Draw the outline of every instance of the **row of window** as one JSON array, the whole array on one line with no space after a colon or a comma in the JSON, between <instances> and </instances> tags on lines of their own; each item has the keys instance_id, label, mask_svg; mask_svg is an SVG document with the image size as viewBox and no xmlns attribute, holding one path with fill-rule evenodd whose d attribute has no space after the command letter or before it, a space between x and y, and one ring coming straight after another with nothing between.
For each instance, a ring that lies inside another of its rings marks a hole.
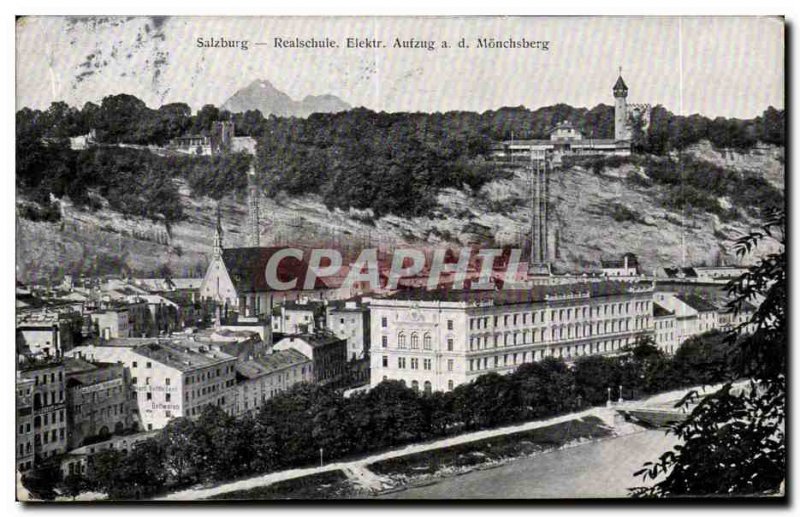
<instances>
[{"instance_id":1,"label":"row of window","mask_svg":"<svg viewBox=\"0 0 800 517\"><path fill-rule=\"evenodd\" d=\"M592 311L595 317L603 316L626 315L630 314L632 303L635 314L649 314L649 302L623 302L612 304L606 304L592 308L587 306L572 308L550 309L550 321L565 321L585 319L592 317ZM495 328L500 327L501 320L503 326L510 326L527 325L529 319L531 324L545 324L547 310L509 314L499 315L470 318L469 323L470 330L488 329L491 320Z\"/></svg>"},{"instance_id":2,"label":"row of window","mask_svg":"<svg viewBox=\"0 0 800 517\"><path fill-rule=\"evenodd\" d=\"M432 392L432 385L430 381L425 381L423 385L425 393L430 395ZM411 385L412 389L419 392L419 382L415 380L412 380ZM455 387L453 379L448 380L448 390L452 391ZM407 385L405 379L401 379L400 382L405 386ZM383 376L384 381L388 379L388 376Z\"/></svg>"},{"instance_id":3,"label":"row of window","mask_svg":"<svg viewBox=\"0 0 800 517\"><path fill-rule=\"evenodd\" d=\"M406 369L406 365L409 365L411 370L418 370L420 365L419 358L415 358L397 357L397 368L402 369ZM432 371L432 359L423 358L422 363L423 370ZM446 364L447 366L447 371L453 372L454 368L454 359L448 359ZM389 356L382 356L382 365L385 369L389 367Z\"/></svg>"},{"instance_id":4,"label":"row of window","mask_svg":"<svg viewBox=\"0 0 800 517\"><path fill-rule=\"evenodd\" d=\"M58 422L63 423L65 420L65 412L63 409L49 414L45 413L44 415L36 415L33 420L34 428L38 428L42 426L46 426L57 423L56 417L58 417Z\"/></svg>"},{"instance_id":5,"label":"row of window","mask_svg":"<svg viewBox=\"0 0 800 517\"><path fill-rule=\"evenodd\" d=\"M46 385L48 382L48 374L43 374L40 378L39 374L34 377L36 386L40 385ZM50 383L56 383L56 376L55 371L49 374ZM59 382L63 382L63 371L59 371L57 377Z\"/></svg>"},{"instance_id":6,"label":"row of window","mask_svg":"<svg viewBox=\"0 0 800 517\"><path fill-rule=\"evenodd\" d=\"M506 333L502 335L502 346L512 346L558 340L588 337L605 333L611 333L631 331L630 319L599 323L594 326L588 323L572 325L556 329L526 329L520 332ZM492 336L474 336L470 338L470 350L488 349L491 337L493 348L500 346L501 340L499 335ZM646 319L635 318L633 331L646 328L647 323Z\"/></svg>"},{"instance_id":7,"label":"row of window","mask_svg":"<svg viewBox=\"0 0 800 517\"><path fill-rule=\"evenodd\" d=\"M64 390L59 390L57 394L55 390L49 392L45 391L41 393L35 393L34 398L34 409L38 409L44 406L59 404L64 402Z\"/></svg>"},{"instance_id":8,"label":"row of window","mask_svg":"<svg viewBox=\"0 0 800 517\"><path fill-rule=\"evenodd\" d=\"M446 326L447 330L453 330L454 328L454 322L452 319L448 319L447 321L446 319ZM388 326L388 318L384 316L385 317L381 317L381 328L387 328Z\"/></svg>"},{"instance_id":9,"label":"row of window","mask_svg":"<svg viewBox=\"0 0 800 517\"><path fill-rule=\"evenodd\" d=\"M109 406L103 407L98 410L92 405L89 405L86 407L92 411L87 412L87 415L92 413L99 414L100 418L104 418L107 416L112 416L112 410L114 415L123 414L124 412L124 404L123 402L115 404ZM74 408L74 415L83 415L83 405L75 405Z\"/></svg>"},{"instance_id":10,"label":"row of window","mask_svg":"<svg viewBox=\"0 0 800 517\"><path fill-rule=\"evenodd\" d=\"M402 349L408 349L408 342L404 332L399 332L397 339L397 348ZM427 332L423 337L423 350L432 350L432 338ZM411 335L410 341L412 350L419 350L419 338L418 334L414 332ZM447 341L447 351L454 351L454 338L448 336ZM388 348L389 345L388 336L384 335L381 338L381 348Z\"/></svg>"},{"instance_id":11,"label":"row of window","mask_svg":"<svg viewBox=\"0 0 800 517\"><path fill-rule=\"evenodd\" d=\"M499 355L474 359L469 359L469 371L478 371L521 364L531 361L543 360L546 356L567 358L580 356L603 352L611 352L622 348L626 344L624 340L613 340L600 343L596 343L581 345L557 347L550 348L546 350L527 352Z\"/></svg>"},{"instance_id":12,"label":"row of window","mask_svg":"<svg viewBox=\"0 0 800 517\"><path fill-rule=\"evenodd\" d=\"M54 429L50 431L45 431L40 434L34 434L34 440L35 446L39 446L44 444L62 442L65 440L65 427L60 427L58 430Z\"/></svg>"}]
</instances>

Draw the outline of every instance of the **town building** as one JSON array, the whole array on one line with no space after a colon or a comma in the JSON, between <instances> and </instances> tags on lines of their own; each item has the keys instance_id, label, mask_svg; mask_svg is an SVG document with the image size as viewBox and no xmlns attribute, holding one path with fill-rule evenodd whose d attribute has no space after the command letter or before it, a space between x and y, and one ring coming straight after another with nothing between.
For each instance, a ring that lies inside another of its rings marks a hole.
<instances>
[{"instance_id":1,"label":"town building","mask_svg":"<svg viewBox=\"0 0 800 517\"><path fill-rule=\"evenodd\" d=\"M92 442L105 440L113 434L121 434L136 427L131 417L131 403L136 401L131 399L130 379L123 364L92 363L76 358L66 358L65 363L67 398L68 432L68 445L70 450Z\"/></svg>"},{"instance_id":2,"label":"town building","mask_svg":"<svg viewBox=\"0 0 800 517\"><path fill-rule=\"evenodd\" d=\"M666 280L680 281L687 284L696 283L712 283L725 285L730 281L739 277L747 271L747 267L735 266L691 266L681 267L676 266L660 268L658 272L658 276Z\"/></svg>"},{"instance_id":3,"label":"town building","mask_svg":"<svg viewBox=\"0 0 800 517\"><path fill-rule=\"evenodd\" d=\"M299 352L311 360L313 369L313 381L320 384L329 384L337 386L345 382L347 355L347 341L329 333L317 333L315 334L300 334L287 336L273 345L273 352L292 349Z\"/></svg>"},{"instance_id":4,"label":"town building","mask_svg":"<svg viewBox=\"0 0 800 517\"><path fill-rule=\"evenodd\" d=\"M137 405L132 409L133 419L141 422L142 430L162 429L171 419L182 416L195 417L200 415L204 406L211 403L229 411L230 398L227 391L235 385L235 368L236 358L217 350L196 346L185 339L172 338L168 339L125 339L113 340L102 345L85 345L75 348L69 355L93 362L116 363L121 362L128 370Z\"/></svg>"},{"instance_id":5,"label":"town building","mask_svg":"<svg viewBox=\"0 0 800 517\"><path fill-rule=\"evenodd\" d=\"M273 332L284 334L301 334L312 333L321 330L325 327L325 322L326 306L322 302L316 301L311 301L303 298L295 301L287 301L281 304L277 311L273 311L272 326Z\"/></svg>"},{"instance_id":6,"label":"town building","mask_svg":"<svg viewBox=\"0 0 800 517\"><path fill-rule=\"evenodd\" d=\"M33 404L34 378L20 378L18 377L16 381L16 417L15 421L16 427L16 466L18 471L23 472L32 469L35 464L34 441L34 425Z\"/></svg>"},{"instance_id":7,"label":"town building","mask_svg":"<svg viewBox=\"0 0 800 517\"><path fill-rule=\"evenodd\" d=\"M67 429L65 383L65 373L63 361L54 359L26 361L19 365L18 374L18 380L33 380L32 398L33 402L33 448L36 461L61 454L67 450Z\"/></svg>"},{"instance_id":8,"label":"town building","mask_svg":"<svg viewBox=\"0 0 800 517\"><path fill-rule=\"evenodd\" d=\"M718 307L714 304L698 295L694 294L677 294L676 297L679 301L689 306L697 312L697 333L700 334L713 330L718 329L717 319Z\"/></svg>"},{"instance_id":9,"label":"town building","mask_svg":"<svg viewBox=\"0 0 800 517\"><path fill-rule=\"evenodd\" d=\"M621 259L615 260L601 260L601 269L603 274L608 277L623 278L633 279L639 276L641 272L639 268L638 257L632 253L626 253Z\"/></svg>"},{"instance_id":10,"label":"town building","mask_svg":"<svg viewBox=\"0 0 800 517\"><path fill-rule=\"evenodd\" d=\"M105 339L114 339L131 337L131 329L128 308L121 306L114 309L102 309L89 313L95 334Z\"/></svg>"},{"instance_id":11,"label":"town building","mask_svg":"<svg viewBox=\"0 0 800 517\"><path fill-rule=\"evenodd\" d=\"M88 467L91 463L93 457L101 452L108 450L116 450L126 454L137 447L137 445L145 441L156 437L157 431L150 431L111 437L102 441L78 447L69 451L61 457L60 465L62 477L65 478L69 475L74 474L86 476Z\"/></svg>"},{"instance_id":12,"label":"town building","mask_svg":"<svg viewBox=\"0 0 800 517\"><path fill-rule=\"evenodd\" d=\"M327 308L326 325L327 329L338 337L347 341L347 354L350 361L367 358L370 350L370 315L369 308L365 303L353 300L330 302Z\"/></svg>"},{"instance_id":13,"label":"town building","mask_svg":"<svg viewBox=\"0 0 800 517\"><path fill-rule=\"evenodd\" d=\"M653 302L654 343L657 348L663 352L669 354L673 354L677 349L680 344L677 340L676 335L676 317L674 312L667 309L656 302Z\"/></svg>"},{"instance_id":14,"label":"town building","mask_svg":"<svg viewBox=\"0 0 800 517\"><path fill-rule=\"evenodd\" d=\"M270 354L260 355L248 360L236 362L236 388L232 391L233 403L232 415L236 416L258 411L267 400L301 382L312 382L314 378L312 362L310 358L294 349L278 350Z\"/></svg>"},{"instance_id":15,"label":"town building","mask_svg":"<svg viewBox=\"0 0 800 517\"><path fill-rule=\"evenodd\" d=\"M62 307L57 309L46 306L39 308L18 310L16 318L16 331L22 338L29 351L33 356L44 357L59 357L74 346L76 336L80 336L83 320L79 312L74 311L71 307Z\"/></svg>"},{"instance_id":16,"label":"town building","mask_svg":"<svg viewBox=\"0 0 800 517\"><path fill-rule=\"evenodd\" d=\"M718 308L715 304L695 293L687 293L663 291L656 291L654 295L654 301L666 309L674 313L675 317L675 339L678 346L690 338L718 328L717 317Z\"/></svg>"},{"instance_id":17,"label":"town building","mask_svg":"<svg viewBox=\"0 0 800 517\"><path fill-rule=\"evenodd\" d=\"M653 336L652 283L603 281L578 284L538 285L528 289L489 291L450 290L446 291L403 291L370 301L371 329L371 385L374 386L387 379L404 381L409 387L430 392L449 390L488 372L509 373L522 364L550 357L572 360L578 357L597 354L615 354L646 336Z\"/></svg>"}]
</instances>

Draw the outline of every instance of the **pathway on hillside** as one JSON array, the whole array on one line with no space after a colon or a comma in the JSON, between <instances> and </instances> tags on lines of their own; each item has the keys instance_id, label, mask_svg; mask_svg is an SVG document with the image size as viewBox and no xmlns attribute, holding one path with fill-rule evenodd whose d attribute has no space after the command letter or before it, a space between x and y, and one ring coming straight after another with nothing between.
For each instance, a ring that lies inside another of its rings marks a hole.
<instances>
[{"instance_id":1,"label":"pathway on hillside","mask_svg":"<svg viewBox=\"0 0 800 517\"><path fill-rule=\"evenodd\" d=\"M389 459L476 441L508 434L519 433L591 416L602 419L608 427L614 427L616 411L620 406L610 408L596 407L581 412L562 415L554 418L488 430L473 432L423 443L408 445L352 461L332 463L322 466L294 469L265 474L208 488L198 487L172 493L155 500L194 500L203 499L225 493L267 486L277 482L329 471L340 470L363 486L378 488L383 479L368 470L367 465ZM643 401L624 403L638 406L659 405L678 400L686 393L697 388L690 388L659 394ZM707 394L717 390L721 385L703 388L701 392ZM625 432L630 432L631 428L627 427Z\"/></svg>"}]
</instances>

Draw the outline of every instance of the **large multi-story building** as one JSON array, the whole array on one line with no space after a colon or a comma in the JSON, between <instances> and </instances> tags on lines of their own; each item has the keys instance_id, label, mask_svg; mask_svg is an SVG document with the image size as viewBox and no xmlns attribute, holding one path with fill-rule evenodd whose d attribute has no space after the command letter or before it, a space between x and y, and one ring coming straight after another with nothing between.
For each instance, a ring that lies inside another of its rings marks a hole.
<instances>
[{"instance_id":1,"label":"large multi-story building","mask_svg":"<svg viewBox=\"0 0 800 517\"><path fill-rule=\"evenodd\" d=\"M244 361L237 362L236 367L237 384L232 394L233 400L233 416L258 411L267 400L299 383L313 381L313 368L311 359L294 349L287 349L260 356Z\"/></svg>"},{"instance_id":2,"label":"large multi-story building","mask_svg":"<svg viewBox=\"0 0 800 517\"><path fill-rule=\"evenodd\" d=\"M411 387L427 391L448 390L488 372L506 373L525 363L552 357L570 359L593 354L615 354L641 337L653 335L652 284L604 281L581 284L543 285L528 289L491 291L402 291L388 297L371 300L371 386L387 379L401 380Z\"/></svg>"},{"instance_id":3,"label":"large multi-story building","mask_svg":"<svg viewBox=\"0 0 800 517\"><path fill-rule=\"evenodd\" d=\"M42 357L59 357L73 346L75 341L75 336L80 334L83 321L81 315L70 307L63 306L55 309L46 306L41 308L19 310L16 319L16 329L31 355Z\"/></svg>"},{"instance_id":4,"label":"large multi-story building","mask_svg":"<svg viewBox=\"0 0 800 517\"><path fill-rule=\"evenodd\" d=\"M33 430L34 452L36 461L61 454L67 450L67 429L64 363L60 360L40 360L23 363L19 366L18 379L33 379L32 397L33 403Z\"/></svg>"},{"instance_id":5,"label":"large multi-story building","mask_svg":"<svg viewBox=\"0 0 800 517\"><path fill-rule=\"evenodd\" d=\"M347 352L349 361L367 358L370 350L370 314L368 306L355 300L348 300L340 302L332 302L327 306L326 327L339 338L347 340Z\"/></svg>"},{"instance_id":6,"label":"large multi-story building","mask_svg":"<svg viewBox=\"0 0 800 517\"><path fill-rule=\"evenodd\" d=\"M273 346L273 351L288 350L293 349L307 357L312 361L313 373L313 381L322 384L331 384L337 386L346 381L347 365L347 342L330 333L323 332L315 334L301 334L287 336Z\"/></svg>"},{"instance_id":7,"label":"large multi-story building","mask_svg":"<svg viewBox=\"0 0 800 517\"><path fill-rule=\"evenodd\" d=\"M674 312L667 309L656 302L653 302L653 314L654 340L655 346L665 353L672 354L676 351L680 343L677 341L676 328L676 317Z\"/></svg>"},{"instance_id":8,"label":"large multi-story building","mask_svg":"<svg viewBox=\"0 0 800 517\"><path fill-rule=\"evenodd\" d=\"M200 415L204 406L214 404L228 411L231 400L228 391L235 385L235 368L236 358L212 348L198 347L194 343L176 339L131 340L114 340L103 346L89 345L77 347L69 354L86 360L115 363L120 362L128 369L136 402L132 415L147 431L164 427L171 419L182 416L196 417Z\"/></svg>"},{"instance_id":9,"label":"large multi-story building","mask_svg":"<svg viewBox=\"0 0 800 517\"><path fill-rule=\"evenodd\" d=\"M32 469L35 463L34 447L33 402L34 379L30 378L17 378L16 385L16 460L17 470L21 472Z\"/></svg>"},{"instance_id":10,"label":"large multi-story building","mask_svg":"<svg viewBox=\"0 0 800 517\"><path fill-rule=\"evenodd\" d=\"M67 394L68 431L68 442L70 450L90 442L105 440L113 434L123 433L132 427L131 408L131 393L128 376L125 368L122 364L92 363L76 358L67 358L65 362Z\"/></svg>"}]
</instances>

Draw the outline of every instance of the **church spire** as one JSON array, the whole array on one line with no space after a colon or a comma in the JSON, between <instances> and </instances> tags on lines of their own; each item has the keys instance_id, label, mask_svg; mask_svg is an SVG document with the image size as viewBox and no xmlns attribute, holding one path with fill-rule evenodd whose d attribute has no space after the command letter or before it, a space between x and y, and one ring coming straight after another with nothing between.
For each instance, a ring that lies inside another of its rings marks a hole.
<instances>
[{"instance_id":1,"label":"church spire","mask_svg":"<svg viewBox=\"0 0 800 517\"><path fill-rule=\"evenodd\" d=\"M216 212L216 227L214 240L213 255L216 258L221 257L223 249L223 231L221 221L221 211L220 206L218 201Z\"/></svg>"}]
</instances>

